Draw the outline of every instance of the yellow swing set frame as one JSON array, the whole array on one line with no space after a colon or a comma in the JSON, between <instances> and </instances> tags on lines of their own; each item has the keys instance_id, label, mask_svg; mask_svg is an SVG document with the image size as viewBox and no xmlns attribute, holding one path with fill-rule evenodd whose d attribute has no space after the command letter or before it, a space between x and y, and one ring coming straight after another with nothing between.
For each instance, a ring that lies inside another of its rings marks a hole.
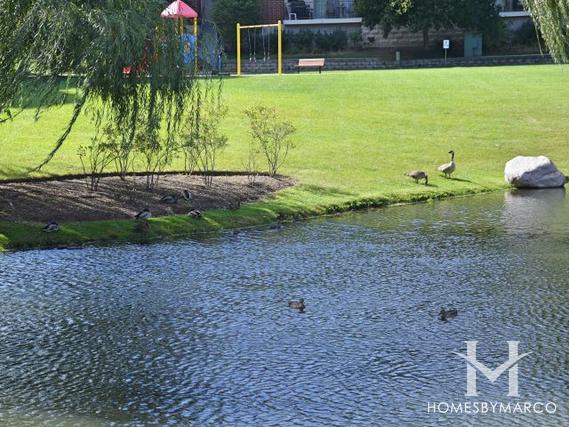
<instances>
[{"instance_id":1,"label":"yellow swing set frame","mask_svg":"<svg viewBox=\"0 0 569 427\"><path fill-rule=\"evenodd\" d=\"M277 43L278 47L277 58L277 71L278 75L283 75L283 26L282 21L279 20L276 24L252 25L242 26L238 22L236 26L237 42L237 76L241 76L241 31L247 29L277 28Z\"/></svg>"}]
</instances>

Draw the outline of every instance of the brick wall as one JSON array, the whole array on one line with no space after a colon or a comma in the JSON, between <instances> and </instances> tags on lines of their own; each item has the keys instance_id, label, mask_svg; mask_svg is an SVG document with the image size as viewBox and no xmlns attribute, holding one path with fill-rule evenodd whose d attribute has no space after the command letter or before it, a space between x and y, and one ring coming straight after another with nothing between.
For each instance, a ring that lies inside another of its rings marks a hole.
<instances>
[{"instance_id":1,"label":"brick wall","mask_svg":"<svg viewBox=\"0 0 569 427\"><path fill-rule=\"evenodd\" d=\"M404 28L391 31L388 37L384 39L382 29L379 27L370 28L362 26L362 36L364 45L372 47L389 48L418 47L423 47L423 39L422 32L418 32L414 33ZM447 39L451 40L451 44L462 44L464 39L464 31L458 30L452 30L448 31L429 31L429 38L428 47L438 47L442 46L442 40Z\"/></svg>"},{"instance_id":2,"label":"brick wall","mask_svg":"<svg viewBox=\"0 0 569 427\"><path fill-rule=\"evenodd\" d=\"M263 24L273 24L280 20L284 19L284 0L261 0L262 3L261 18Z\"/></svg>"},{"instance_id":3,"label":"brick wall","mask_svg":"<svg viewBox=\"0 0 569 427\"><path fill-rule=\"evenodd\" d=\"M554 62L549 55L516 55L514 56L489 56L462 58L449 58L446 62L442 59L404 60L398 63L394 61L385 61L373 58L330 58L326 60L326 66L323 71L342 70L370 70L387 69L410 68L429 68L450 67L518 65L550 64ZM242 63L242 70L244 74L272 73L277 73L277 65L276 60L263 61L259 60L255 63L248 61L246 58ZM299 61L295 59L285 59L284 64L284 70L287 74L296 72L295 66ZM235 61L230 61L225 64L225 71L235 73Z\"/></svg>"}]
</instances>

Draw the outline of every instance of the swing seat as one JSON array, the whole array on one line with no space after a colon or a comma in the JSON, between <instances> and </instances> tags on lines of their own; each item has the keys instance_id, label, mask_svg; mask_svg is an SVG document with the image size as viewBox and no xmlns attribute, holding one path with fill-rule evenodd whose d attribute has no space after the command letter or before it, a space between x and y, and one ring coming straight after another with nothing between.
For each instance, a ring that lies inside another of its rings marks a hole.
<instances>
[{"instance_id":1,"label":"swing seat","mask_svg":"<svg viewBox=\"0 0 569 427\"><path fill-rule=\"evenodd\" d=\"M318 68L319 73L321 73L322 69L325 65L325 59L323 58L314 58L310 59L299 59L297 64L296 67L299 74L302 68Z\"/></svg>"}]
</instances>

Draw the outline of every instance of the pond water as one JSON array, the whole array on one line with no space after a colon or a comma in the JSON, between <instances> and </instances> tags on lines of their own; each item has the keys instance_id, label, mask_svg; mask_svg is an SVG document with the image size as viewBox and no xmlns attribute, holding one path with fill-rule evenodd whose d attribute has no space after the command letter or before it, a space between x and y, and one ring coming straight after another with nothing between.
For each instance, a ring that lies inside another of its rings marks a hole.
<instances>
[{"instance_id":1,"label":"pond water","mask_svg":"<svg viewBox=\"0 0 569 427\"><path fill-rule=\"evenodd\" d=\"M563 190L488 195L379 210L295 224L276 230L252 230L181 242L148 245L9 253L0 257L0 426L52 425L293 426L508 425L568 425L569 344L569 207ZM478 372L478 397L466 397L466 362L454 353L466 353L466 341L478 341L478 361L493 369L508 359L508 341L519 341L519 353L533 352L519 362L519 398L507 397L510 370L493 384ZM443 405L429 413L430 402L555 402L556 414L517 413L449 414ZM436 318L442 305L457 307L459 315L447 323ZM287 307L290 298L305 298L307 310L302 314Z\"/></svg>"}]
</instances>

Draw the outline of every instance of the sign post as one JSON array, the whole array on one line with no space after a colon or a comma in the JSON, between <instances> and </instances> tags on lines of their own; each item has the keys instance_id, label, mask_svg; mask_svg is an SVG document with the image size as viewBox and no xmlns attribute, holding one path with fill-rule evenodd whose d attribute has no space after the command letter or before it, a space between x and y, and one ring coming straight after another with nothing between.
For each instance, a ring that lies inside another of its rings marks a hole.
<instances>
[{"instance_id":1,"label":"sign post","mask_svg":"<svg viewBox=\"0 0 569 427\"><path fill-rule=\"evenodd\" d=\"M447 61L447 56L448 50L450 47L450 40L444 39L443 42L444 56L445 64Z\"/></svg>"}]
</instances>

